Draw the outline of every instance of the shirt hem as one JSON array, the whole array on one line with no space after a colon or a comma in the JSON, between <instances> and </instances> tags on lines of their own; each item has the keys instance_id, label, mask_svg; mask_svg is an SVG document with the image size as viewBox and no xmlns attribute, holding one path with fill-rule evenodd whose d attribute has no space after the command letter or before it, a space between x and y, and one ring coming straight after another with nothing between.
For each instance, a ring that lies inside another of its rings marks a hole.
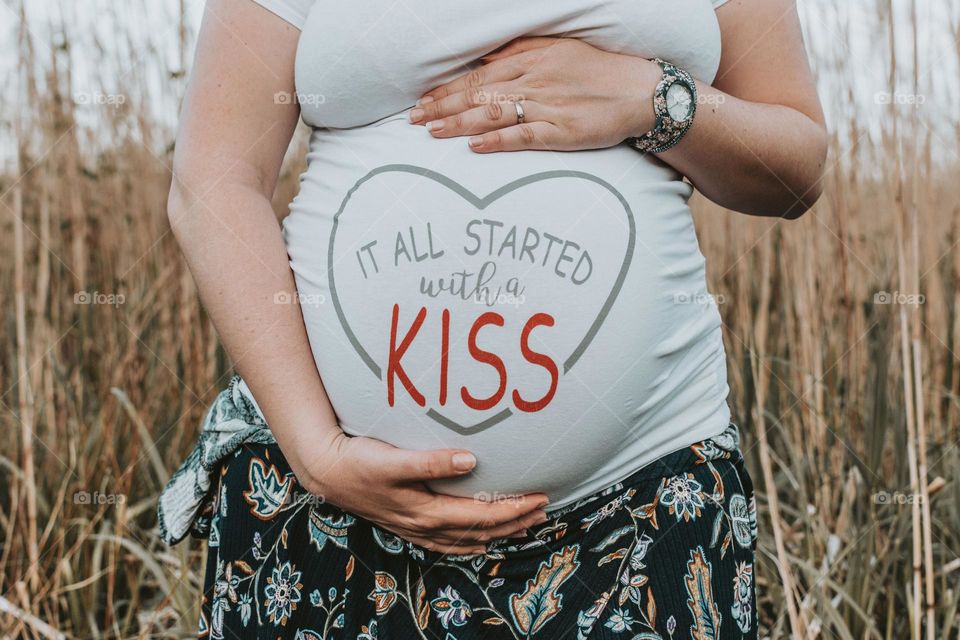
<instances>
[{"instance_id":1,"label":"shirt hem","mask_svg":"<svg viewBox=\"0 0 960 640\"><path fill-rule=\"evenodd\" d=\"M551 502L544 510L547 514L566 508L580 500L601 492L610 487L622 482L634 474L663 457L689 447L694 444L720 435L731 423L731 416L728 406L724 403L723 410L703 422L711 424L702 430L691 431L692 437L682 444L667 444L639 465L629 465L623 473L619 474L612 480L605 479L601 481L585 484L567 496L559 500ZM717 422L716 426L712 425L713 421Z\"/></svg>"},{"instance_id":2,"label":"shirt hem","mask_svg":"<svg viewBox=\"0 0 960 640\"><path fill-rule=\"evenodd\" d=\"M253 0L259 5L271 13L282 19L301 32L306 20L306 16L280 2L274 2L270 0Z\"/></svg>"}]
</instances>

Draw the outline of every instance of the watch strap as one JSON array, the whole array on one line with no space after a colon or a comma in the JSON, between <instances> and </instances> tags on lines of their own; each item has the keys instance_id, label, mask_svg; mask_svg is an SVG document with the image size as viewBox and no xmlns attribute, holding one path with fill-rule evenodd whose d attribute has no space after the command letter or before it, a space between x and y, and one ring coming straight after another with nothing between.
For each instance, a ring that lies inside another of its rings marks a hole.
<instances>
[{"instance_id":1,"label":"watch strap","mask_svg":"<svg viewBox=\"0 0 960 640\"><path fill-rule=\"evenodd\" d=\"M697 94L696 83L693 77L685 70L659 58L651 60L661 66L662 76L654 92L653 101L655 117L655 125L650 131L640 136L628 138L627 142L638 150L649 153L660 153L677 145L691 127L696 110ZM691 113L684 121L676 121L669 114L667 106L667 93L672 85L679 82L687 87L691 94Z\"/></svg>"}]
</instances>

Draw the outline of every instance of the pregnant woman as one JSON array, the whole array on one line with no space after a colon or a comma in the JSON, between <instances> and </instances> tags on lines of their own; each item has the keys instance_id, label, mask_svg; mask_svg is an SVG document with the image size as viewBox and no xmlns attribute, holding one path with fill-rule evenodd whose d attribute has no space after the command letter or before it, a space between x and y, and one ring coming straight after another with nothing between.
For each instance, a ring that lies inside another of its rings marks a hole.
<instances>
[{"instance_id":1,"label":"pregnant woman","mask_svg":"<svg viewBox=\"0 0 960 640\"><path fill-rule=\"evenodd\" d=\"M160 498L160 533L172 544L191 532L209 542L200 636L328 639L621 638L757 638L755 582L756 509L730 414L720 316L705 284L705 268L687 202L694 187L723 207L755 215L798 217L818 198L826 147L825 129L792 0L552 0L548 2L316 2L312 0L208 0L176 148L169 217L204 301L238 373L209 412L197 447ZM271 207L280 167L299 117L312 128L306 169L282 226Z\"/></svg>"}]
</instances>

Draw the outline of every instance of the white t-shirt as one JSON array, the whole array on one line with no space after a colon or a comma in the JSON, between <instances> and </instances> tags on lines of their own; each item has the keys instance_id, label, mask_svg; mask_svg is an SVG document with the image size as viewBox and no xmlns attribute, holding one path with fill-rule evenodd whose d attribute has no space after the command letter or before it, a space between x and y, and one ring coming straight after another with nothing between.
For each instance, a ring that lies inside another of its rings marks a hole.
<instances>
[{"instance_id":1,"label":"white t-shirt","mask_svg":"<svg viewBox=\"0 0 960 640\"><path fill-rule=\"evenodd\" d=\"M613 484L660 456L721 432L728 424L726 367L719 312L706 288L704 267L687 202L692 188L671 168L626 146L578 152L530 151L481 155L468 150L465 139L435 139L422 127L407 123L407 112L421 94L475 66L479 57L523 34L575 37L607 50L645 57L661 56L710 83L719 65L720 35L711 0L567 0L428 3L420 0L325 4L304 0L256 0L302 30L296 64L296 83L304 121L314 128L301 187L283 227L314 357L343 429L411 448L464 447L478 455L478 468L469 478L436 483L436 489L460 495L499 495L546 490L556 508Z\"/></svg>"}]
</instances>

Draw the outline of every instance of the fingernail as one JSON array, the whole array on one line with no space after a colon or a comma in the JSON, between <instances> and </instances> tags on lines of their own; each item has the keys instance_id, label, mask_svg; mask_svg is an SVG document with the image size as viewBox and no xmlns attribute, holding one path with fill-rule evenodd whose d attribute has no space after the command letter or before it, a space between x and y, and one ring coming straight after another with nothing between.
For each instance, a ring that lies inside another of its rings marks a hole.
<instances>
[{"instance_id":1,"label":"fingernail","mask_svg":"<svg viewBox=\"0 0 960 640\"><path fill-rule=\"evenodd\" d=\"M482 147L483 142L483 138L479 136L469 138L468 143L471 148L478 148Z\"/></svg>"},{"instance_id":2,"label":"fingernail","mask_svg":"<svg viewBox=\"0 0 960 640\"><path fill-rule=\"evenodd\" d=\"M409 116L409 120L412 124L418 122L424 117L424 109L415 108L410 111Z\"/></svg>"},{"instance_id":3,"label":"fingernail","mask_svg":"<svg viewBox=\"0 0 960 640\"><path fill-rule=\"evenodd\" d=\"M527 531L526 530L522 530L522 531L517 532L507 537L512 538L524 538L528 536L529 535Z\"/></svg>"},{"instance_id":4,"label":"fingernail","mask_svg":"<svg viewBox=\"0 0 960 640\"><path fill-rule=\"evenodd\" d=\"M474 455L469 453L455 453L452 458L452 462L455 469L459 471L468 471L474 468L476 464L476 459Z\"/></svg>"},{"instance_id":5,"label":"fingernail","mask_svg":"<svg viewBox=\"0 0 960 640\"><path fill-rule=\"evenodd\" d=\"M549 498L545 499L541 502L539 503L537 508L541 508L546 507L549 503Z\"/></svg>"},{"instance_id":6,"label":"fingernail","mask_svg":"<svg viewBox=\"0 0 960 640\"><path fill-rule=\"evenodd\" d=\"M435 132L443 130L443 120L436 120L432 121L426 123L425 126L428 131Z\"/></svg>"},{"instance_id":7,"label":"fingernail","mask_svg":"<svg viewBox=\"0 0 960 640\"><path fill-rule=\"evenodd\" d=\"M426 96L423 96L418 100L416 104L419 106L420 105L429 103L434 101L434 100L433 96L428 95L424 95Z\"/></svg>"},{"instance_id":8,"label":"fingernail","mask_svg":"<svg viewBox=\"0 0 960 640\"><path fill-rule=\"evenodd\" d=\"M535 522L537 524L541 524L547 521L548 517L546 513L544 512L543 512L539 514L538 515Z\"/></svg>"}]
</instances>

